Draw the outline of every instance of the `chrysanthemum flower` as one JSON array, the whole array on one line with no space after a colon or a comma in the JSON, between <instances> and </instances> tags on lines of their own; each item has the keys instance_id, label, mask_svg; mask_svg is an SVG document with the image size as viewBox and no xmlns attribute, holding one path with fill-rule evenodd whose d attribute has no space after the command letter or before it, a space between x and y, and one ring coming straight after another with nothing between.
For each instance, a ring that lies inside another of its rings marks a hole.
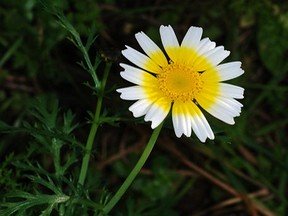
<instances>
[{"instance_id":1,"label":"chrysanthemum flower","mask_svg":"<svg viewBox=\"0 0 288 216\"><path fill-rule=\"evenodd\" d=\"M172 121L176 136L180 138L183 134L190 138L193 129L200 141L205 142L206 138L214 139L214 134L201 110L202 108L215 117L228 124L234 124L234 117L239 116L241 111L242 104L235 99L243 99L244 88L222 82L239 76L245 72L241 68L241 62L232 62L220 64L230 53L222 46L218 46L207 38L201 39L203 29L198 27L190 27L180 46L176 36L171 26L160 26L160 35L166 54L143 32L139 32L135 36L145 55L128 46L121 52L128 60L137 66L136 67L125 64L119 64L125 70L120 73L123 78L136 85L116 90L121 93L121 98L127 100L138 100L129 109L135 117L145 116L144 120L152 122L151 126L154 130L166 117L172 107Z\"/></svg>"}]
</instances>

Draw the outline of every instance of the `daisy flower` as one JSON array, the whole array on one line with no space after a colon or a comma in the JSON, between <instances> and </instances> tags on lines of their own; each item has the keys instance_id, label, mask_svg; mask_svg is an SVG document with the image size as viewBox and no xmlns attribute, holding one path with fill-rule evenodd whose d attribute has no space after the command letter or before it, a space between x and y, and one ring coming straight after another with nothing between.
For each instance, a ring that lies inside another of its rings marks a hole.
<instances>
[{"instance_id":1,"label":"daisy flower","mask_svg":"<svg viewBox=\"0 0 288 216\"><path fill-rule=\"evenodd\" d=\"M160 26L160 34L165 53L144 33L140 32L135 35L137 41L145 53L144 54L128 46L121 53L136 66L121 63L120 65L124 70L120 74L124 79L136 85L133 86L117 89L122 99L127 100L138 100L128 108L135 117L145 116L143 120L152 122L151 126L153 130L163 121L172 109L172 120L175 133L177 137L185 136L190 137L193 131L201 142L205 142L207 138L214 139L214 134L202 111L206 111L218 119L228 124L234 124L234 117L239 116L243 105L235 99L243 99L244 88L222 82L239 76L245 72L241 68L241 62L237 61L221 64L220 63L231 53L222 46L218 46L208 38L201 39L203 30L199 27L190 27L180 45L179 44L172 26Z\"/></svg>"}]
</instances>

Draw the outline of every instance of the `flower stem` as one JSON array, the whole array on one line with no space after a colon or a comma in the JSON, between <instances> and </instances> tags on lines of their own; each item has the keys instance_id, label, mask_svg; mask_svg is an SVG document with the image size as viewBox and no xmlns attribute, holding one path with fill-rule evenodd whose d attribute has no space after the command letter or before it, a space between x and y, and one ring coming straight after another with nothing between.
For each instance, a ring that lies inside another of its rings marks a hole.
<instances>
[{"instance_id":1,"label":"flower stem","mask_svg":"<svg viewBox=\"0 0 288 216\"><path fill-rule=\"evenodd\" d=\"M83 185L86 178L89 163L91 152L93 145L95 136L98 128L101 123L100 118L100 116L102 104L104 92L105 87L108 75L111 67L111 63L107 63L105 68L103 77L98 93L98 99L97 103L94 117L90 130L86 144L85 150L85 154L83 158L79 177L78 182L79 184Z\"/></svg>"},{"instance_id":2,"label":"flower stem","mask_svg":"<svg viewBox=\"0 0 288 216\"><path fill-rule=\"evenodd\" d=\"M103 209L104 214L108 214L112 209L118 202L131 184L145 163L151 152L155 144L160 132L163 125L163 121L153 132L148 143L147 144L140 158L135 166L129 175L121 186L116 193L108 203Z\"/></svg>"},{"instance_id":3,"label":"flower stem","mask_svg":"<svg viewBox=\"0 0 288 216\"><path fill-rule=\"evenodd\" d=\"M97 103L95 114L88 137L85 149L85 154L83 158L81 168L79 177L78 182L79 184L83 185L86 177L89 161L93 144L94 140L99 124L99 120L102 103L102 97L99 97Z\"/></svg>"}]
</instances>

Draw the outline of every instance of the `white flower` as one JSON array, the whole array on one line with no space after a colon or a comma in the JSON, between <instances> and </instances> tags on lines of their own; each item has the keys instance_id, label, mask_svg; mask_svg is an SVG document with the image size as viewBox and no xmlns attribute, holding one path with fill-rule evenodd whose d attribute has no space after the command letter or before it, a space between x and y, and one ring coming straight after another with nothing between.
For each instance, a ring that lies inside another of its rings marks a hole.
<instances>
[{"instance_id":1,"label":"white flower","mask_svg":"<svg viewBox=\"0 0 288 216\"><path fill-rule=\"evenodd\" d=\"M192 130L203 143L207 137L214 140L214 134L201 110L201 107L215 117L229 124L234 124L234 117L239 116L243 105L236 100L243 98L244 89L240 87L222 82L239 76L245 72L241 68L241 62L232 62L220 64L230 53L222 46L218 46L207 38L201 39L203 29L198 27L190 27L183 40L180 46L171 26L160 26L160 34L163 46L166 52L168 59L159 47L144 33L140 32L135 35L138 42L146 55L143 54L128 46L121 52L128 60L138 67L120 63L124 70L119 74L126 80L136 85L116 90L121 93L121 98L127 100L137 100L129 109L135 117L145 116L144 120L152 122L151 126L154 130L165 118L172 107L172 121L177 138L183 134L190 138Z\"/></svg>"}]
</instances>

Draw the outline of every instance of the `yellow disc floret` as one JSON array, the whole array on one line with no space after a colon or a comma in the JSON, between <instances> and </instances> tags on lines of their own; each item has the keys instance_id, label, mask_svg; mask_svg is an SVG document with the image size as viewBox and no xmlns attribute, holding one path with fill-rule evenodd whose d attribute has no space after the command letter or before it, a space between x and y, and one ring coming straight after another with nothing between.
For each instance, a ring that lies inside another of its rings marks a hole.
<instances>
[{"instance_id":1,"label":"yellow disc floret","mask_svg":"<svg viewBox=\"0 0 288 216\"><path fill-rule=\"evenodd\" d=\"M201 73L188 66L184 64L180 64L172 62L164 67L163 66L161 73L157 74L157 77L160 91L167 97L174 101L179 101L186 102L195 99L203 87L203 81L201 75Z\"/></svg>"}]
</instances>

